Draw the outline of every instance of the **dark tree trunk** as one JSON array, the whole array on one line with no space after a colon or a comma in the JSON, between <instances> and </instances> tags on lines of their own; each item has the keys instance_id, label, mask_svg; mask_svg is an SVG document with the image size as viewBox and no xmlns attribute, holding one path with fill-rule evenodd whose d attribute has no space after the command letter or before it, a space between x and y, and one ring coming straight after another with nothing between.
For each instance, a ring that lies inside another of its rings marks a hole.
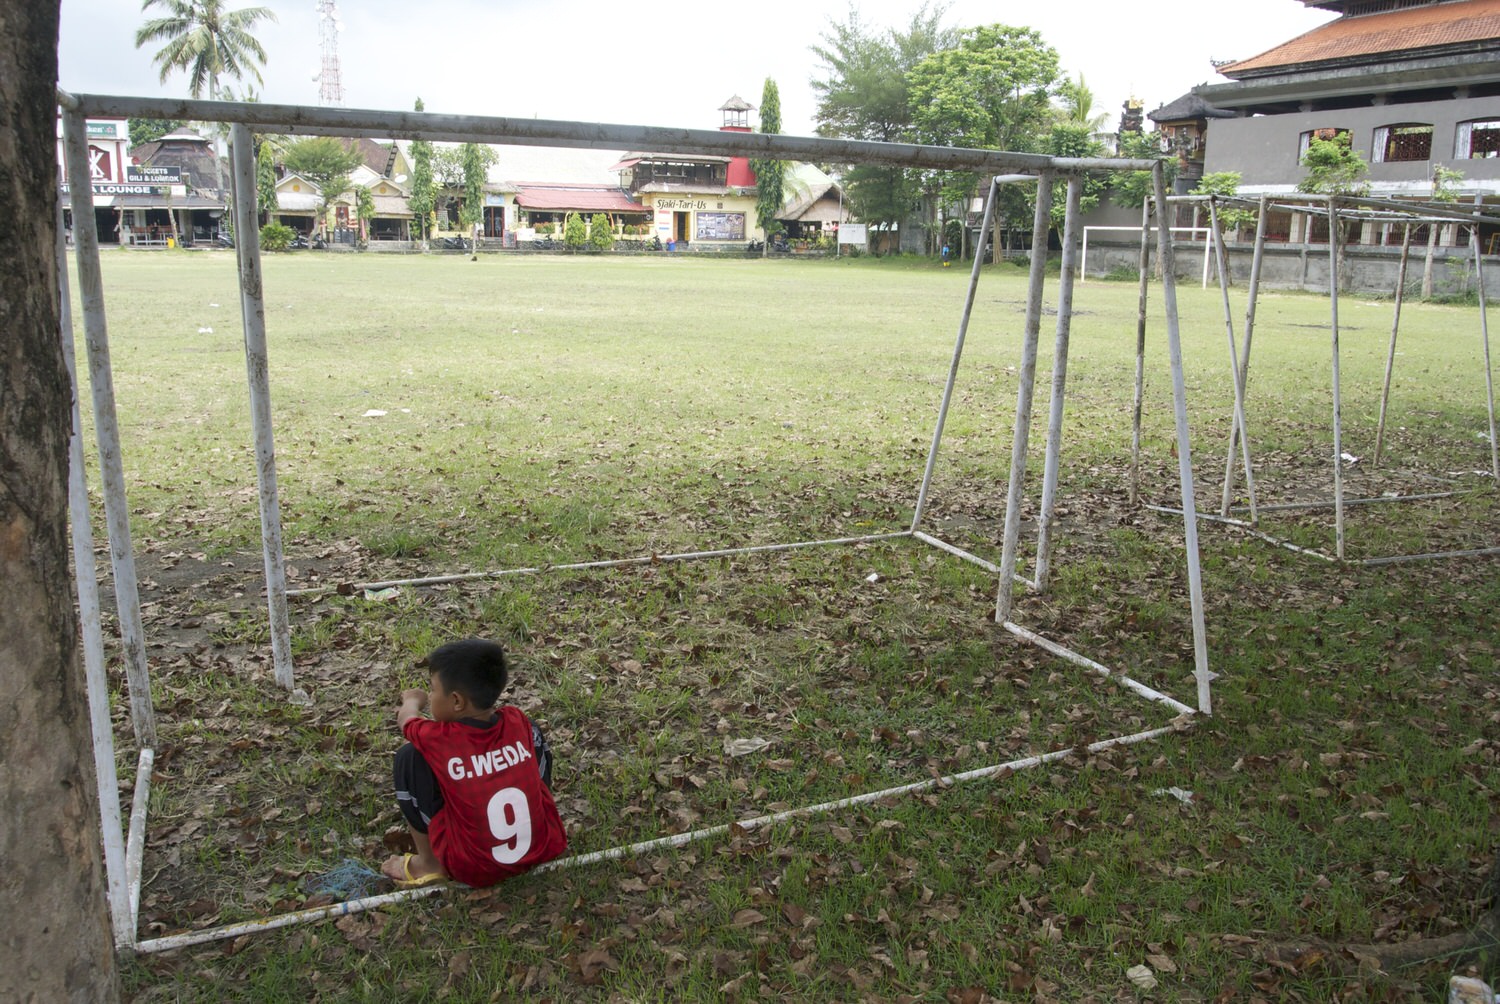
<instances>
[{"instance_id":1,"label":"dark tree trunk","mask_svg":"<svg viewBox=\"0 0 1500 1004\"><path fill-rule=\"evenodd\" d=\"M118 990L104 884L94 769L69 565L66 490L71 401L58 333L56 254L57 165L55 123L59 0L0 0L0 215L9 229L0 251L0 582L4 583L0 617L0 855L0 1001L95 1001L116 999Z\"/></svg>"}]
</instances>

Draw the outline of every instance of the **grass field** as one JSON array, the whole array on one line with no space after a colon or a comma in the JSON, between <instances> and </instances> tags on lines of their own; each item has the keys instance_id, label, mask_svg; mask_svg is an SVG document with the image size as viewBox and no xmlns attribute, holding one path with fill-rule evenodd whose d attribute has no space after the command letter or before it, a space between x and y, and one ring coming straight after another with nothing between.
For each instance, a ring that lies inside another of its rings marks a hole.
<instances>
[{"instance_id":1,"label":"grass field","mask_svg":"<svg viewBox=\"0 0 1500 1004\"><path fill-rule=\"evenodd\" d=\"M622 999L983 1000L1436 1000L1459 959L1378 972L1362 949L1466 930L1485 909L1496 805L1496 559L1372 568L1311 561L1217 525L1200 528L1217 715L1155 742L504 885L128 963L127 985L136 1000ZM512 699L543 723L559 751L556 791L574 852L589 852L1164 726L1171 713L1013 639L993 624L994 581L980 569L909 540L398 591L384 601L330 591L293 600L293 650L312 708L289 706L270 679L247 402L232 255L107 254L106 303L160 729L143 889L142 936L279 913L308 903L305 881L351 856L376 865L399 818L387 790L398 690L424 680L412 663L440 641L477 633L502 640L514 656ZM293 587L902 531L910 525L968 276L927 262L300 256L268 257L265 281L279 473ZM1018 601L1015 619L1188 703L1194 692L1180 524L1127 502L1136 287L1093 281L1077 291L1054 586ZM1500 517L1489 469L1477 309L1406 305L1383 466L1370 465L1391 304L1343 299L1344 446L1352 495L1458 492L1426 503L1350 508L1349 548L1354 557L1500 544ZM1017 381L1025 273L1003 265L983 278L926 517L935 534L998 561ZM1248 402L1261 502L1327 497L1331 486L1326 298L1263 295ZM1180 289L1199 502L1216 507L1231 408L1224 324L1216 290ZM1153 288L1142 472L1144 498L1172 505L1178 492L1159 288ZM1330 513L1267 513L1262 528L1308 547L1332 549ZM1045 415L1053 318L1045 320L1036 415ZM133 763L122 699L117 716L125 780ZM759 753L730 756L730 739L766 739ZM1125 974L1144 964L1158 984L1142 991Z\"/></svg>"}]
</instances>

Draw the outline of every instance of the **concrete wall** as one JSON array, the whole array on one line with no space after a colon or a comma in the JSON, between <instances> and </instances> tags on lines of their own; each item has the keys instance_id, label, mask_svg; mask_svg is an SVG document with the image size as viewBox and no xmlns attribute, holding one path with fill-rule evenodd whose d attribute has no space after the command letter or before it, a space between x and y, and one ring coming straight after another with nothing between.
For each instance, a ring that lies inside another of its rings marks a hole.
<instances>
[{"instance_id":1,"label":"concrete wall","mask_svg":"<svg viewBox=\"0 0 1500 1004\"><path fill-rule=\"evenodd\" d=\"M1261 286L1272 289L1292 289L1327 293L1329 278L1329 252L1326 244L1300 245L1267 245L1263 254ZM1358 293L1393 296L1399 265L1399 248L1350 247L1343 266L1349 270L1347 289ZM1459 295L1473 290L1472 253L1460 248L1437 248L1432 270L1435 295ZM1138 263L1138 244L1127 246L1119 244L1101 245L1091 243L1086 264L1088 278L1100 278L1116 269L1133 273ZM1202 280L1203 242L1174 242L1176 273L1180 282L1196 285ZM1229 245L1229 270L1231 283L1243 289L1248 282L1254 247L1247 243ZM1407 271L1407 294L1421 285L1426 247L1412 249ZM1500 272L1500 257L1486 256L1484 262L1488 288ZM1209 284L1218 282L1212 261L1209 266ZM1156 258L1153 242L1151 260L1154 270Z\"/></svg>"},{"instance_id":2,"label":"concrete wall","mask_svg":"<svg viewBox=\"0 0 1500 1004\"><path fill-rule=\"evenodd\" d=\"M1457 122L1479 119L1500 119L1500 97L1395 104L1325 111L1209 120L1205 172L1238 171L1242 176L1241 191L1289 191L1306 173L1299 163L1300 135L1318 128L1350 129L1352 146L1370 165L1369 179L1379 192L1408 191L1414 194L1428 194L1433 164L1461 171L1467 180L1458 186L1465 190L1500 191L1500 158L1453 160ZM1425 123L1433 125L1432 161L1373 163L1372 150L1376 128L1400 123Z\"/></svg>"}]
</instances>

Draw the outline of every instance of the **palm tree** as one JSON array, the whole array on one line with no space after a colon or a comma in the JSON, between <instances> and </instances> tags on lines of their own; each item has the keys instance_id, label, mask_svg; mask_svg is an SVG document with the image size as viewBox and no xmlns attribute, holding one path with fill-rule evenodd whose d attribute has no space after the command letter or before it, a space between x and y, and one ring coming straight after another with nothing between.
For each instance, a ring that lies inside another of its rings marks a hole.
<instances>
[{"instance_id":1,"label":"palm tree","mask_svg":"<svg viewBox=\"0 0 1500 1004\"><path fill-rule=\"evenodd\" d=\"M1106 113L1093 114L1094 93L1087 85L1083 75L1079 74L1076 80L1070 77L1064 80L1056 89L1062 103L1056 114L1057 119L1068 123L1087 126L1090 131L1096 131L1100 129L1108 117Z\"/></svg>"},{"instance_id":2,"label":"palm tree","mask_svg":"<svg viewBox=\"0 0 1500 1004\"><path fill-rule=\"evenodd\" d=\"M261 20L277 21L275 13L265 6L226 11L221 0L143 0L142 13L159 6L168 14L147 21L136 33L135 44L138 49L147 44L165 40L165 44L152 58L160 68L160 82L164 83L175 69L188 72L190 97L201 98L206 85L210 99L219 100L221 74L240 80L247 71L259 83L264 83L256 64L265 65L267 57L264 48L249 31ZM219 157L221 150L215 148L216 184L222 194L225 189ZM223 139L224 131L221 125L219 139Z\"/></svg>"},{"instance_id":3,"label":"palm tree","mask_svg":"<svg viewBox=\"0 0 1500 1004\"><path fill-rule=\"evenodd\" d=\"M276 21L275 13L265 6L226 11L222 0L143 0L142 12L161 6L167 15L149 20L136 32L135 45L140 48L149 43L165 41L165 45L152 57L160 69L160 80L163 84L174 70L182 70L188 73L190 96L201 98L206 87L210 99L219 99L221 75L241 79L247 72L257 82L264 83L256 64L264 66L267 57L264 48L250 32L262 20Z\"/></svg>"}]
</instances>

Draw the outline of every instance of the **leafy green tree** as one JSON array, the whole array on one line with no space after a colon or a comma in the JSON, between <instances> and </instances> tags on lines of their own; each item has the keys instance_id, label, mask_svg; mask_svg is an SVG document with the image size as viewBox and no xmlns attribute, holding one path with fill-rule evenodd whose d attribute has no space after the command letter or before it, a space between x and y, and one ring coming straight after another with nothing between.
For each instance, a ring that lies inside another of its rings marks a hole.
<instances>
[{"instance_id":1,"label":"leafy green tree","mask_svg":"<svg viewBox=\"0 0 1500 1004\"><path fill-rule=\"evenodd\" d=\"M831 22L821 37L821 44L809 47L821 63L823 76L810 82L817 101L815 116L818 135L894 142L910 139L913 115L907 75L922 60L957 43L957 32L941 25L947 6L931 7L924 2L904 30L875 30L863 23L852 5L846 22Z\"/></svg>"},{"instance_id":2,"label":"leafy green tree","mask_svg":"<svg viewBox=\"0 0 1500 1004\"><path fill-rule=\"evenodd\" d=\"M1458 183L1465 179L1464 172L1457 170L1435 165L1432 172L1432 193L1431 197L1433 201L1448 204L1456 203L1458 196Z\"/></svg>"},{"instance_id":3,"label":"leafy green tree","mask_svg":"<svg viewBox=\"0 0 1500 1004\"><path fill-rule=\"evenodd\" d=\"M322 136L305 138L290 144L284 152L283 163L286 169L316 184L321 192L320 217L325 217L330 204L349 188L350 175L363 161L361 155L355 150L347 147L338 139Z\"/></svg>"},{"instance_id":4,"label":"leafy green tree","mask_svg":"<svg viewBox=\"0 0 1500 1004\"><path fill-rule=\"evenodd\" d=\"M257 208L263 224L271 221L279 208L276 189L276 178L272 147L269 142L262 142L259 147L256 176L257 186Z\"/></svg>"},{"instance_id":5,"label":"leafy green tree","mask_svg":"<svg viewBox=\"0 0 1500 1004\"><path fill-rule=\"evenodd\" d=\"M136 146L159 139L185 124L182 120L166 120L131 118L128 122L129 139L132 146Z\"/></svg>"},{"instance_id":6,"label":"leafy green tree","mask_svg":"<svg viewBox=\"0 0 1500 1004\"><path fill-rule=\"evenodd\" d=\"M1046 145L1052 113L1050 98L1060 72L1058 55L1034 29L995 24L960 31L957 45L925 57L907 74L916 139L928 144L1034 152ZM1028 203L1033 197L1018 186L1003 186L995 225L997 236L1003 220L1029 220ZM956 187L951 180L944 184L950 191Z\"/></svg>"},{"instance_id":7,"label":"leafy green tree","mask_svg":"<svg viewBox=\"0 0 1500 1004\"><path fill-rule=\"evenodd\" d=\"M181 70L188 74L190 96L201 98L206 88L209 99L219 99L221 77L238 80L247 74L263 83L257 64L264 67L267 57L264 48L251 32L262 21L277 21L275 13L267 6L227 10L222 0L144 0L142 11L160 8L166 13L149 20L136 31L135 48L164 41L166 43L151 57L160 70L160 82L165 83L173 71Z\"/></svg>"},{"instance_id":8,"label":"leafy green tree","mask_svg":"<svg viewBox=\"0 0 1500 1004\"><path fill-rule=\"evenodd\" d=\"M591 219L588 230L588 243L597 249L602 251L612 249L614 242L613 226L609 217L602 213L596 213Z\"/></svg>"},{"instance_id":9,"label":"leafy green tree","mask_svg":"<svg viewBox=\"0 0 1500 1004\"><path fill-rule=\"evenodd\" d=\"M1232 197L1237 195L1242 178L1241 172L1228 171L1206 173L1200 178L1199 183L1190 193L1196 195L1213 195ZM1229 207L1219 209L1218 216L1225 230L1232 230L1255 223L1257 213L1253 210Z\"/></svg>"},{"instance_id":10,"label":"leafy green tree","mask_svg":"<svg viewBox=\"0 0 1500 1004\"><path fill-rule=\"evenodd\" d=\"M1361 155L1352 148L1349 133L1340 132L1332 139L1312 138L1300 164L1309 171L1297 186L1297 190L1304 193L1346 195L1362 195L1368 193L1369 183L1365 178L1369 169Z\"/></svg>"},{"instance_id":11,"label":"leafy green tree","mask_svg":"<svg viewBox=\"0 0 1500 1004\"><path fill-rule=\"evenodd\" d=\"M452 192L461 190L463 182L463 149L458 146L444 146L434 149L431 163L435 185L440 189Z\"/></svg>"},{"instance_id":12,"label":"leafy green tree","mask_svg":"<svg viewBox=\"0 0 1500 1004\"><path fill-rule=\"evenodd\" d=\"M360 239L368 241L368 224L375 214L375 208L373 194L366 185L355 185L352 190L355 197L355 211L359 226Z\"/></svg>"},{"instance_id":13,"label":"leafy green tree","mask_svg":"<svg viewBox=\"0 0 1500 1004\"><path fill-rule=\"evenodd\" d=\"M452 214L462 192L463 178L462 148L458 146L443 146L435 148L432 159L433 181L438 194L437 202L439 229L452 225Z\"/></svg>"},{"instance_id":14,"label":"leafy green tree","mask_svg":"<svg viewBox=\"0 0 1500 1004\"><path fill-rule=\"evenodd\" d=\"M941 24L947 7L923 4L901 30L877 30L863 23L852 6L845 22L831 22L812 52L820 61L821 75L810 82L817 99L815 115L817 133L823 136L896 142L913 140L913 113L908 74L920 61L956 43L958 32ZM888 166L856 165L841 173L847 206L853 216L876 226L896 224L908 217L916 205L924 182L919 172Z\"/></svg>"},{"instance_id":15,"label":"leafy green tree","mask_svg":"<svg viewBox=\"0 0 1500 1004\"><path fill-rule=\"evenodd\" d=\"M1163 138L1159 131L1148 133L1122 133L1117 140L1117 157L1129 159L1157 160L1163 164L1166 188L1170 193L1177 168L1177 160L1163 152ZM1115 204L1127 208L1140 208L1152 194L1152 177L1149 171L1116 172L1109 180Z\"/></svg>"},{"instance_id":16,"label":"leafy green tree","mask_svg":"<svg viewBox=\"0 0 1500 1004\"><path fill-rule=\"evenodd\" d=\"M1370 188L1367 180L1368 166L1359 153L1352 149L1351 138L1347 132L1340 132L1332 139L1312 138L1300 164L1308 169L1308 173L1297 185L1298 191L1316 194L1341 195L1365 195ZM1346 267L1347 245L1350 224L1347 218L1339 217L1337 234L1330 234L1330 240L1335 242L1341 290L1349 288L1350 270Z\"/></svg>"},{"instance_id":17,"label":"leafy green tree","mask_svg":"<svg viewBox=\"0 0 1500 1004\"><path fill-rule=\"evenodd\" d=\"M473 143L465 143L462 148L462 165L464 198L460 216L461 222L466 230L471 228L483 218L483 186L487 178L488 167L495 162L496 156L492 147Z\"/></svg>"},{"instance_id":18,"label":"leafy green tree","mask_svg":"<svg viewBox=\"0 0 1500 1004\"><path fill-rule=\"evenodd\" d=\"M1085 122L1073 121L1055 122L1048 135L1045 152L1058 157L1098 157L1104 155L1105 149L1102 143L1092 138L1092 127ZM1107 189L1107 180L1091 174L1085 177L1080 203L1080 210L1085 213L1096 207L1102 194ZM1054 185L1050 217L1053 225L1060 228L1064 224L1066 212L1066 185Z\"/></svg>"},{"instance_id":19,"label":"leafy green tree","mask_svg":"<svg viewBox=\"0 0 1500 1004\"><path fill-rule=\"evenodd\" d=\"M1034 29L994 24L961 31L958 45L926 57L909 72L909 84L916 131L922 142L939 145L1032 152L1042 145L1051 113L1050 97L1059 75L1058 55Z\"/></svg>"},{"instance_id":20,"label":"leafy green tree","mask_svg":"<svg viewBox=\"0 0 1500 1004\"><path fill-rule=\"evenodd\" d=\"M411 143L412 171L409 204L418 225L418 238L425 241L428 237L431 212L437 202L433 175L433 147L429 141L418 139ZM414 110L420 112L424 110L424 103L418 97Z\"/></svg>"},{"instance_id":21,"label":"leafy green tree","mask_svg":"<svg viewBox=\"0 0 1500 1004\"><path fill-rule=\"evenodd\" d=\"M750 165L757 177L756 212L758 224L767 237L771 236L782 206L786 165L782 160L753 158ZM760 111L760 133L779 133L781 129L779 90L774 80L769 77L764 81ZM767 239L762 250L763 257L768 254L770 243Z\"/></svg>"},{"instance_id":22,"label":"leafy green tree","mask_svg":"<svg viewBox=\"0 0 1500 1004\"><path fill-rule=\"evenodd\" d=\"M566 218L563 237L565 243L569 248L577 250L583 248L588 240L588 228L583 218L577 213L569 213Z\"/></svg>"}]
</instances>

